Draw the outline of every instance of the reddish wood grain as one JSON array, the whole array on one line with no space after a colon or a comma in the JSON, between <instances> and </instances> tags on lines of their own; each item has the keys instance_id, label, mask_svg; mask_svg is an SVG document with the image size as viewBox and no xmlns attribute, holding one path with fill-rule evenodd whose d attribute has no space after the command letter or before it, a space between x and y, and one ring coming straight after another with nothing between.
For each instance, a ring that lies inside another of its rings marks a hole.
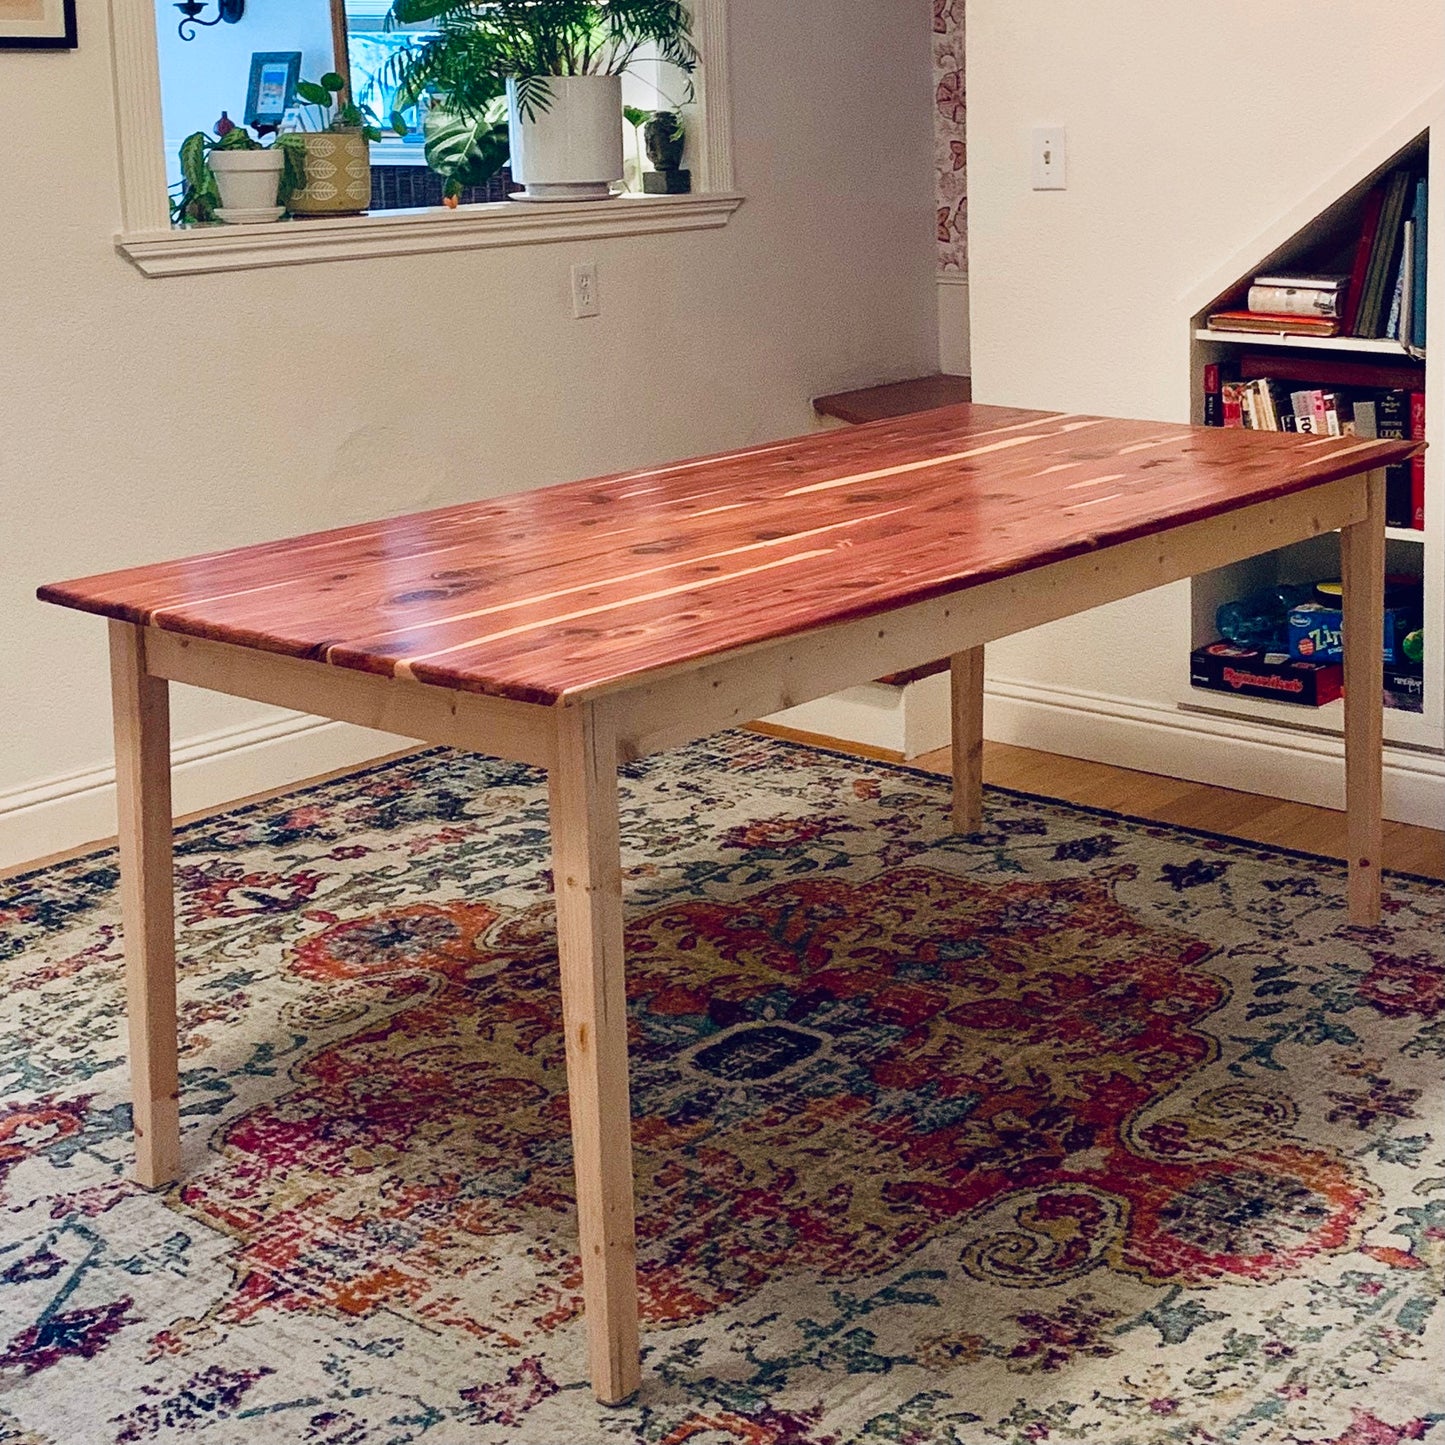
<instances>
[{"instance_id":1,"label":"reddish wood grain","mask_svg":"<svg viewBox=\"0 0 1445 1445\"><path fill-rule=\"evenodd\" d=\"M115 618L382 674L547 704L702 657L918 601L1402 460L1419 444L1239 431L962 405L657 468L43 587L41 599Z\"/></svg>"}]
</instances>

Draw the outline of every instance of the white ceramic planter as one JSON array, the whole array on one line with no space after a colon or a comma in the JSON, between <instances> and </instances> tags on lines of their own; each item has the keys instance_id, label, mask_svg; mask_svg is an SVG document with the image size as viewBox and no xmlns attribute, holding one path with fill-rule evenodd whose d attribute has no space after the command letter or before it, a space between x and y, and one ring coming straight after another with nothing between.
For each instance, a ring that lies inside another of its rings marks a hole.
<instances>
[{"instance_id":1,"label":"white ceramic planter","mask_svg":"<svg viewBox=\"0 0 1445 1445\"><path fill-rule=\"evenodd\" d=\"M515 81L507 82L512 177L527 188L514 198L535 201L572 201L608 198L611 184L623 177L622 93L620 76L547 77L550 100L546 110L537 109L533 118L522 117L518 108Z\"/></svg>"},{"instance_id":2,"label":"white ceramic planter","mask_svg":"<svg viewBox=\"0 0 1445 1445\"><path fill-rule=\"evenodd\" d=\"M223 209L238 213L254 213L276 207L279 193L284 157L279 149L213 151L206 158L216 179Z\"/></svg>"}]
</instances>

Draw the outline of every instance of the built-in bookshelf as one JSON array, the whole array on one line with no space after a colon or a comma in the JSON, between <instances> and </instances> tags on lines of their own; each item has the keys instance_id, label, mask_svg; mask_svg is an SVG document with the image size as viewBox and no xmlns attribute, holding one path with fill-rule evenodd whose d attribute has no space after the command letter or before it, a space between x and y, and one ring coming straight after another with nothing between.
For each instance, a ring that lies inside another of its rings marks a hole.
<instances>
[{"instance_id":1,"label":"built-in bookshelf","mask_svg":"<svg viewBox=\"0 0 1445 1445\"><path fill-rule=\"evenodd\" d=\"M1291 378L1297 365L1305 386L1326 384L1330 366L1345 368L1344 375L1387 375L1390 387L1424 394L1426 438L1423 527L1393 526L1386 528L1386 570L1390 575L1421 579L1424 614L1423 696L1420 711L1386 706L1385 729L1387 746L1445 752L1445 395L1442 390L1445 368L1412 355L1400 341L1375 338L1222 332L1207 327L1209 315L1241 306L1252 277L1265 272L1311 273L1348 272L1370 193L1402 165L1429 179L1428 332L1445 339L1445 205L1445 133L1432 148L1431 131L1445 125L1445 113L1437 125L1430 119L1394 133L1239 253L1188 301L1193 421L1205 422L1205 370L1218 365L1227 374ZM1201 647L1220 637L1215 618L1221 604L1282 583L1305 583L1339 575L1338 538L1331 534L1196 577L1191 584L1191 647ZM1185 659L1178 701L1186 709L1239 717L1308 734L1340 733L1344 721L1339 700L1317 708L1191 686Z\"/></svg>"}]
</instances>

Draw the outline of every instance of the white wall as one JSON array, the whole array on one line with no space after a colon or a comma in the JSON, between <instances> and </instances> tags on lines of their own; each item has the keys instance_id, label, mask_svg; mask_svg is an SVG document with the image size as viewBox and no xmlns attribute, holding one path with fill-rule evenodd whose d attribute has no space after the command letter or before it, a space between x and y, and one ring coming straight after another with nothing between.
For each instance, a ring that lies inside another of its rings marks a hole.
<instances>
[{"instance_id":1,"label":"white wall","mask_svg":"<svg viewBox=\"0 0 1445 1445\"><path fill-rule=\"evenodd\" d=\"M110 756L102 624L34 601L33 588L45 581L534 486L807 430L812 395L934 370L937 360L928 107L928 13L913 0L836 0L822 25L813 7L734 0L730 13L737 172L747 203L721 231L147 281L112 251L118 203L109 56L102 6L83 6L81 50L68 54L0 53L0 134L38 138L9 148L6 185L27 207L0 235L0 269L8 279L0 360L0 626L9 643L0 720L0 804L53 793ZM211 696L180 695L175 731L183 739L272 717L267 710ZM599 262L602 317L571 320L566 270L580 258ZM34 853L83 840L60 829L30 833ZM280 780L262 761L244 779L256 789ZM204 57L215 31L189 47Z\"/></svg>"},{"instance_id":2,"label":"white wall","mask_svg":"<svg viewBox=\"0 0 1445 1445\"><path fill-rule=\"evenodd\" d=\"M181 139L198 130L210 132L223 110L238 126L244 120L252 52L302 51L301 78L316 80L334 67L329 0L248 0L243 21L197 29L193 41L181 41L178 32L179 15L172 0L156 0L168 172L172 182L179 176L176 155ZM217 5L211 0L203 19L214 19ZM92 44L97 31L82 34L82 44Z\"/></svg>"},{"instance_id":3,"label":"white wall","mask_svg":"<svg viewBox=\"0 0 1445 1445\"><path fill-rule=\"evenodd\" d=\"M1155 0L970 0L968 21L971 361L977 401L1175 420L1189 419L1185 294L1441 85L1445 10L1436 0L1211 0L1210 4L1159 3ZM990 648L990 675L1173 708L1172 671L1189 648L1187 583L1061 623ZM1034 193L1029 184L1029 132L1044 123L1068 128L1068 190ZM1077 728L1068 744L1051 732L1049 742L1085 752Z\"/></svg>"}]
</instances>

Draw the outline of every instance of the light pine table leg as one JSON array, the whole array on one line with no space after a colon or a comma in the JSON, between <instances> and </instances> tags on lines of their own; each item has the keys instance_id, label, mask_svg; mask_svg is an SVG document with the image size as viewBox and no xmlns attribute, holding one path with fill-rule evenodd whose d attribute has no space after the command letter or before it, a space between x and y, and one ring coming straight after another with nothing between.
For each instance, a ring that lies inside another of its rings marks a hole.
<instances>
[{"instance_id":1,"label":"light pine table leg","mask_svg":"<svg viewBox=\"0 0 1445 1445\"><path fill-rule=\"evenodd\" d=\"M1368 508L1365 520L1340 530L1343 600L1346 784L1349 916L1355 924L1374 924L1380 920L1380 857L1382 846L1383 690L1383 601L1385 562L1384 471L1374 471L1367 478Z\"/></svg>"},{"instance_id":2,"label":"light pine table leg","mask_svg":"<svg viewBox=\"0 0 1445 1445\"><path fill-rule=\"evenodd\" d=\"M558 938L584 1297L592 1382L597 1399L609 1405L627 1400L640 1384L639 1337L619 829L616 732L604 704L559 709L556 761L549 778Z\"/></svg>"},{"instance_id":3,"label":"light pine table leg","mask_svg":"<svg viewBox=\"0 0 1445 1445\"><path fill-rule=\"evenodd\" d=\"M953 784L952 801L952 826L955 833L970 834L980 831L983 825L982 782L983 759L984 647L978 646L951 656L950 663L952 763Z\"/></svg>"},{"instance_id":4,"label":"light pine table leg","mask_svg":"<svg viewBox=\"0 0 1445 1445\"><path fill-rule=\"evenodd\" d=\"M145 1188L158 1188L178 1179L180 1171L179 1102L168 682L145 673L143 629L131 624L112 621L110 635L123 928L137 1179Z\"/></svg>"}]
</instances>

